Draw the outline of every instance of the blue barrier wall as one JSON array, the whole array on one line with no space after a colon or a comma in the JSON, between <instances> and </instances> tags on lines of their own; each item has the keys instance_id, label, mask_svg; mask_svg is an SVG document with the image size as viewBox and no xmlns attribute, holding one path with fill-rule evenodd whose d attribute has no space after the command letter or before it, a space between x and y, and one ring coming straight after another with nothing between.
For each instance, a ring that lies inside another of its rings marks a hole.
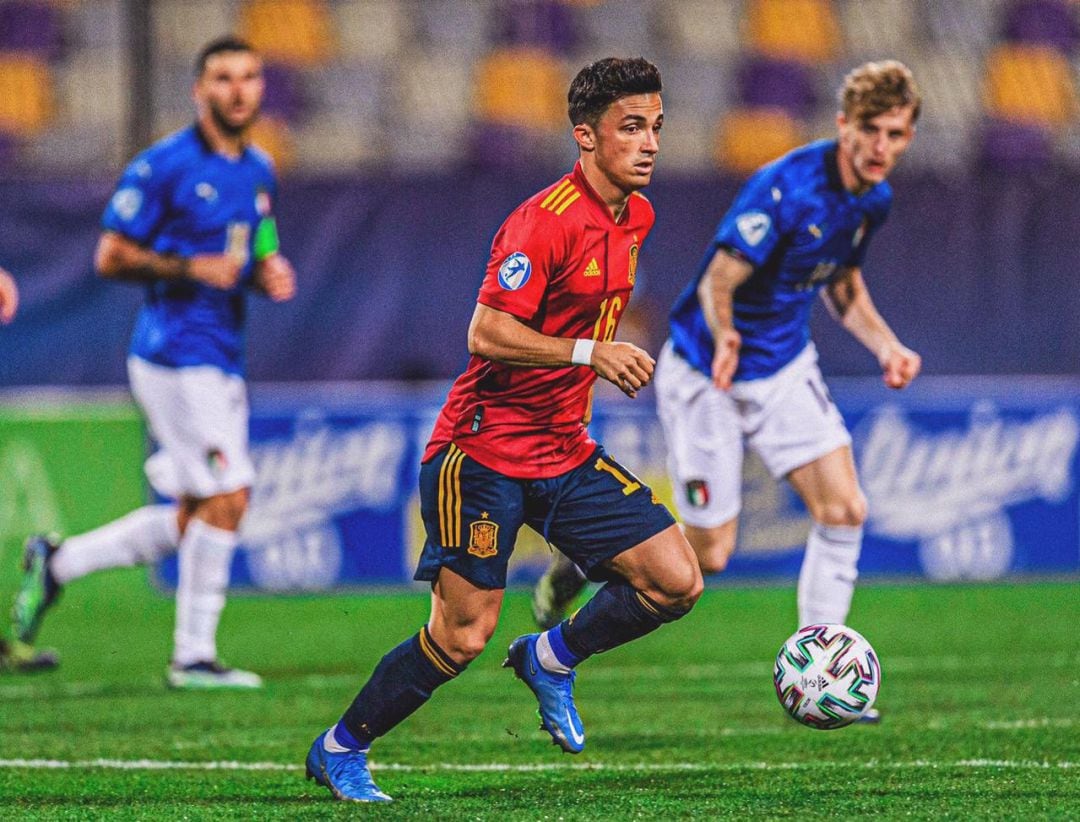
<instances>
[{"instance_id":1,"label":"blue barrier wall","mask_svg":"<svg viewBox=\"0 0 1080 822\"><path fill-rule=\"evenodd\" d=\"M251 377L263 381L443 378L457 374L465 360L465 333L493 234L509 210L560 173L555 171L524 178L471 172L425 177L283 181L279 211L284 245L300 271L300 292L296 301L281 307L253 298L249 344ZM1033 373L1076 374L1080 363L1080 277L1074 227L1080 224L1080 179L1048 171L1039 176L979 174L961 180L924 174L898 174L893 215L871 248L866 275L878 304L904 339L924 355L927 374ZM122 383L125 346L141 296L137 287L97 282L89 268L100 214L110 192L109 181L51 183L0 181L0 263L18 274L25 300L16 324L0 330L0 385ZM680 179L661 170L648 192L658 211L658 224L642 252L637 291L623 328L655 350L662 338L666 311L695 268L718 219L731 200L739 181L715 176ZM826 374L858 375L873 370L873 361L828 318L817 317L815 330Z\"/></svg>"},{"instance_id":2,"label":"blue barrier wall","mask_svg":"<svg viewBox=\"0 0 1080 822\"><path fill-rule=\"evenodd\" d=\"M858 468L871 506L860 570L864 576L920 576L939 581L996 579L1018 574L1080 572L1080 380L1040 378L925 378L903 393L888 392L877 379L834 379L833 393L853 431ZM253 397L252 446L258 475L233 574L233 584L269 590L320 590L340 585L397 583L410 579L423 538L416 496L419 458L446 388L412 389L373 385L340 385L331 387L256 389ZM792 578L797 574L808 524L805 512L786 484L773 482L759 461L748 460L744 477L745 497L739 547L723 579ZM608 395L598 399L593 430L608 450L666 500L684 490L670 487L664 471L665 449L658 422L649 402L632 402ZM532 580L546 564L550 551L538 536L524 528L511 567L512 581ZM176 580L174 561L162 568L166 585Z\"/></svg>"}]
</instances>

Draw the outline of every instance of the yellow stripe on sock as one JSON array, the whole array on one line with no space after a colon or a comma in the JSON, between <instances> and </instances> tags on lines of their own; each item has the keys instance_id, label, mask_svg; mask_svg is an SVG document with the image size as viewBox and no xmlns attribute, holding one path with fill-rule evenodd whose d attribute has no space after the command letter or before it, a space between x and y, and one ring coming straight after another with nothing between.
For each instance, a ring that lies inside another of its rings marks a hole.
<instances>
[{"instance_id":1,"label":"yellow stripe on sock","mask_svg":"<svg viewBox=\"0 0 1080 822\"><path fill-rule=\"evenodd\" d=\"M639 592L635 592L635 593L641 604L655 616L660 617L660 613L656 606L645 596Z\"/></svg>"},{"instance_id":2,"label":"yellow stripe on sock","mask_svg":"<svg viewBox=\"0 0 1080 822\"><path fill-rule=\"evenodd\" d=\"M445 675L452 678L456 676L458 672L445 661L428 635L426 627L420 630L418 635L420 646L422 651L429 659L436 668Z\"/></svg>"}]
</instances>

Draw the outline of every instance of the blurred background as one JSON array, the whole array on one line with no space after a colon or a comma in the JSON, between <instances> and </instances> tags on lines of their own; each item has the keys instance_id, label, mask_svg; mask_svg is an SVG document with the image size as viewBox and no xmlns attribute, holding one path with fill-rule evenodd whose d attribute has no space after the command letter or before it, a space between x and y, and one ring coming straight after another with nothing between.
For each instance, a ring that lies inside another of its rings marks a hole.
<instances>
[{"instance_id":1,"label":"blurred background","mask_svg":"<svg viewBox=\"0 0 1080 822\"><path fill-rule=\"evenodd\" d=\"M825 316L814 321L823 367L853 428L873 514L863 571L959 579L1080 569L1080 502L1075 491L1077 430L1080 426L1080 297L1076 226L1080 226L1080 122L1077 93L1080 5L1070 0L155 0L0 0L0 260L19 280L24 300L17 322L0 330L0 385L7 388L0 452L0 528L8 541L39 527L78 530L135 506L142 497L140 422L122 395L99 392L123 384L126 345L141 296L138 289L97 282L90 266L100 216L119 171L139 148L192 120L192 61L206 41L230 31L250 40L266 57L267 94L255 140L274 156L282 177L278 209L284 250L300 272L300 296L284 307L252 300L248 367L255 384L253 431L264 497L249 517L252 547L233 574L241 583L288 589L407 578L416 536L412 501L417 455L448 382L466 362L465 332L494 233L511 208L568 170L577 156L565 112L568 80L587 62L609 55L645 55L662 69L666 120L658 170L648 191L659 220L641 256L634 301L619 334L657 351L673 298L694 274L712 231L748 172L803 142L835 135L836 89L849 69L868 59L897 58L910 65L925 95L917 138L892 180L896 193L892 216L871 247L865 274L878 305L904 341L924 355L925 378L902 396L883 391L871 357ZM752 462L747 475L749 522L733 575L793 574L806 526L798 505ZM610 449L666 493L663 444L652 411L604 395L596 422ZM132 430L130 451L114 466L121 434L105 434L90 418Z\"/></svg>"}]
</instances>

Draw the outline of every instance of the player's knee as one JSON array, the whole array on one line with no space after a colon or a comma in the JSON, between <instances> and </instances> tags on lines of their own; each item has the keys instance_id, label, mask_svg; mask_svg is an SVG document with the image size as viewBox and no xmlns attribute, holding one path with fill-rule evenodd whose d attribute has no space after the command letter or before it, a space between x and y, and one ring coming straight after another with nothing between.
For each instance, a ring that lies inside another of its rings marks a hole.
<instances>
[{"instance_id":1,"label":"player's knee","mask_svg":"<svg viewBox=\"0 0 1080 822\"><path fill-rule=\"evenodd\" d=\"M693 563L685 563L685 567L680 567L670 574L664 585L651 594L663 608L672 614L674 619L680 617L689 612L700 597L704 589L704 583L700 569Z\"/></svg>"},{"instance_id":2,"label":"player's knee","mask_svg":"<svg viewBox=\"0 0 1080 822\"><path fill-rule=\"evenodd\" d=\"M195 506L195 516L212 526L229 531L237 531L247 509L248 499L247 488L236 491L218 495L202 500Z\"/></svg>"},{"instance_id":3,"label":"player's knee","mask_svg":"<svg viewBox=\"0 0 1080 822\"><path fill-rule=\"evenodd\" d=\"M736 538L736 531L734 527L725 526L717 528L703 528L685 527L684 532L696 556L702 574L715 574L724 571L733 552Z\"/></svg>"},{"instance_id":4,"label":"player's knee","mask_svg":"<svg viewBox=\"0 0 1080 822\"><path fill-rule=\"evenodd\" d=\"M694 545L702 574L717 574L723 572L726 568L733 549L734 540L723 537L717 537L709 540L701 546Z\"/></svg>"},{"instance_id":5,"label":"player's knee","mask_svg":"<svg viewBox=\"0 0 1080 822\"><path fill-rule=\"evenodd\" d=\"M831 501L820 506L816 510L811 512L814 519L824 525L859 527L865 523L868 513L868 506L866 498L861 492L858 492L846 499Z\"/></svg>"},{"instance_id":6,"label":"player's knee","mask_svg":"<svg viewBox=\"0 0 1080 822\"><path fill-rule=\"evenodd\" d=\"M453 659L460 664L465 664L472 661L483 651L494 632L494 625L474 624L467 626L461 626L452 631L444 638L445 652Z\"/></svg>"}]
</instances>

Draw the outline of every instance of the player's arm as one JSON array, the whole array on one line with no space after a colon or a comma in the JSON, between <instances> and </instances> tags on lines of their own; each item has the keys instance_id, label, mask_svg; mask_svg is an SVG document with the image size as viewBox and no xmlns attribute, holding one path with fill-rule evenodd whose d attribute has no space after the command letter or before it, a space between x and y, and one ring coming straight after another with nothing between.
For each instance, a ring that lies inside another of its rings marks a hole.
<instances>
[{"instance_id":1,"label":"player's arm","mask_svg":"<svg viewBox=\"0 0 1080 822\"><path fill-rule=\"evenodd\" d=\"M886 385L898 389L906 387L918 374L921 368L921 356L903 345L875 307L859 267L849 267L842 270L823 292L827 306L837 321L878 358Z\"/></svg>"},{"instance_id":2,"label":"player's arm","mask_svg":"<svg viewBox=\"0 0 1080 822\"><path fill-rule=\"evenodd\" d=\"M715 386L723 390L730 389L738 361L741 337L734 327L733 296L736 289L749 278L753 271L752 263L721 247L716 251L698 285L698 296L704 317L713 335L715 347L712 369L712 379Z\"/></svg>"},{"instance_id":3,"label":"player's arm","mask_svg":"<svg viewBox=\"0 0 1080 822\"><path fill-rule=\"evenodd\" d=\"M468 346L470 353L490 360L516 366L557 368L576 365L572 358L577 340L548 336L531 329L511 314L477 303L468 332ZM589 366L599 376L611 382L631 398L651 380L655 361L647 352L630 343L597 341L592 344Z\"/></svg>"},{"instance_id":4,"label":"player's arm","mask_svg":"<svg viewBox=\"0 0 1080 822\"><path fill-rule=\"evenodd\" d=\"M242 267L241 262L234 256L227 254L204 254L188 257L160 254L117 232L107 230L101 234L95 253L94 261L97 272L106 279L133 282L188 279L221 289L233 288L238 280Z\"/></svg>"},{"instance_id":5,"label":"player's arm","mask_svg":"<svg viewBox=\"0 0 1080 822\"><path fill-rule=\"evenodd\" d=\"M296 275L293 266L282 254L276 252L256 262L254 277L254 286L274 302L282 302L290 300L296 295Z\"/></svg>"},{"instance_id":6,"label":"player's arm","mask_svg":"<svg viewBox=\"0 0 1080 822\"><path fill-rule=\"evenodd\" d=\"M19 294L14 278L4 269L0 267L0 323L7 324L13 320L17 310L19 301Z\"/></svg>"}]
</instances>

